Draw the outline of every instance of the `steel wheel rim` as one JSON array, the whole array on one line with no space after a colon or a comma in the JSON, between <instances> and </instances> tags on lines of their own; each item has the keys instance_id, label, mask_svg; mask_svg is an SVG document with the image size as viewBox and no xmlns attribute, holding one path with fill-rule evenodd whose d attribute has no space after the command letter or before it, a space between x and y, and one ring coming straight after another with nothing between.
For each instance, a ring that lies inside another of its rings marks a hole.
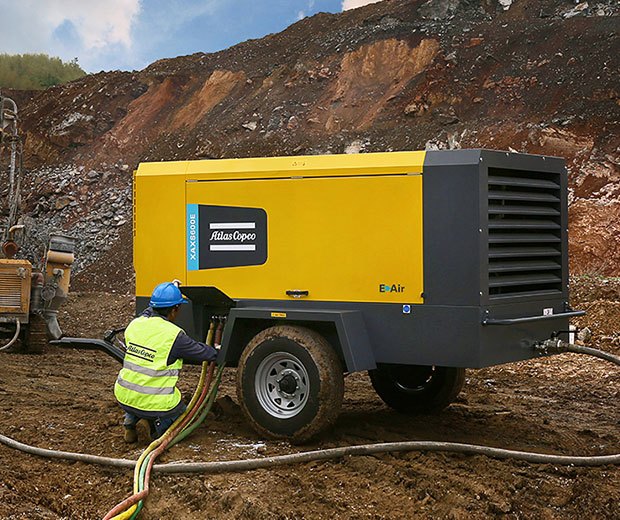
<instances>
[{"instance_id":1,"label":"steel wheel rim","mask_svg":"<svg viewBox=\"0 0 620 520\"><path fill-rule=\"evenodd\" d=\"M413 383L410 381L404 381L396 375L392 375L394 383L400 391L411 394L423 392L433 384L437 372L436 367L428 367L428 372L417 374Z\"/></svg>"},{"instance_id":2,"label":"steel wheel rim","mask_svg":"<svg viewBox=\"0 0 620 520\"><path fill-rule=\"evenodd\" d=\"M307 370L297 357L287 352L275 352L264 358L258 366L255 377L255 394L262 408L273 417L285 419L293 417L302 411L308 399L310 385ZM284 383L291 385L294 380L295 388L291 393L283 390Z\"/></svg>"}]
</instances>

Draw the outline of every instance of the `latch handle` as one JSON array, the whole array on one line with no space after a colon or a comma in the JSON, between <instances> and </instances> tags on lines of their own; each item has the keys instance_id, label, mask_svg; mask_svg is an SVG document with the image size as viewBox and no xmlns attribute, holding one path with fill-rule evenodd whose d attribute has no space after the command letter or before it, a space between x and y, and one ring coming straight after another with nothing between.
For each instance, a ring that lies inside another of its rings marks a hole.
<instances>
[{"instance_id":1,"label":"latch handle","mask_svg":"<svg viewBox=\"0 0 620 520\"><path fill-rule=\"evenodd\" d=\"M295 298L300 298L305 297L309 295L309 291L307 290L287 290L286 292L287 296L289 296Z\"/></svg>"}]
</instances>

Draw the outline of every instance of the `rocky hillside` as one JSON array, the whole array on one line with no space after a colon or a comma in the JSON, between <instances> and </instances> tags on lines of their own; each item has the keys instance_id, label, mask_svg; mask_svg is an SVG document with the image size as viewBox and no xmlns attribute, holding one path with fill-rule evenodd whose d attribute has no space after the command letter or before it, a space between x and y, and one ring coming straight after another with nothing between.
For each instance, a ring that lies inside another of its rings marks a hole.
<instances>
[{"instance_id":1,"label":"rocky hillside","mask_svg":"<svg viewBox=\"0 0 620 520\"><path fill-rule=\"evenodd\" d=\"M85 269L81 282L84 287L129 288L131 238L131 173L139 161L471 147L483 147L564 156L569 163L571 214L571 259L573 272L620 275L620 39L620 8L615 0L580 2L565 0L388 0L339 14L320 14L296 23L283 32L243 43L216 54L197 54L156 62L142 71L102 73L38 93L14 93L21 105L22 127L26 135L25 160L28 172L24 202L32 243L42 240L49 229L61 227L80 238L80 269L103 257L96 269Z\"/></svg>"}]
</instances>

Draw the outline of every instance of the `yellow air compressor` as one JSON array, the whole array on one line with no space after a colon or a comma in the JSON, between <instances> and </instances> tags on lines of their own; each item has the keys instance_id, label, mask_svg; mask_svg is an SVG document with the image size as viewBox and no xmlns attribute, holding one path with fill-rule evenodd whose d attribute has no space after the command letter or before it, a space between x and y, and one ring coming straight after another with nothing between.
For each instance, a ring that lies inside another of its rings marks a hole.
<instances>
[{"instance_id":1,"label":"yellow air compressor","mask_svg":"<svg viewBox=\"0 0 620 520\"><path fill-rule=\"evenodd\" d=\"M433 412L450 404L462 388L465 370L535 357L532 345L567 330L569 317L581 314L568 306L567 207L567 172L562 158L482 150L455 150L147 163L141 163L134 177L134 257L138 311L146 307L152 289L162 281L178 279L193 305L184 306L181 326L197 339L204 338L211 315L227 315L219 362L237 367L237 393L246 418L261 434L304 440L335 421L343 397L343 373L368 370L376 392L389 406L406 413Z\"/></svg>"}]
</instances>

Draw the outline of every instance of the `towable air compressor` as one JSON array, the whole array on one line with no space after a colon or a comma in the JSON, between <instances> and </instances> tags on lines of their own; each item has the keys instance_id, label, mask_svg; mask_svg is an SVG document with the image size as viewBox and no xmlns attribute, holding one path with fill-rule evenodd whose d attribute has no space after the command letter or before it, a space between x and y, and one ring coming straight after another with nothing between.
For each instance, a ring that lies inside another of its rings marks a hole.
<instances>
[{"instance_id":1,"label":"towable air compressor","mask_svg":"<svg viewBox=\"0 0 620 520\"><path fill-rule=\"evenodd\" d=\"M534 345L567 330L569 318L580 314L568 305L567 208L567 171L561 158L482 150L459 150L147 163L141 163L134 177L134 258L138 312L146 306L153 287L164 280L179 279L192 304L184 307L180 323L191 336L204 340L211 315L227 315L219 362L237 368L237 392L244 414L255 429L265 435L305 440L335 421L343 398L343 373L368 370L375 390L389 406L406 413L439 411L453 401L463 386L465 369L483 367L535 357Z\"/></svg>"}]
</instances>

